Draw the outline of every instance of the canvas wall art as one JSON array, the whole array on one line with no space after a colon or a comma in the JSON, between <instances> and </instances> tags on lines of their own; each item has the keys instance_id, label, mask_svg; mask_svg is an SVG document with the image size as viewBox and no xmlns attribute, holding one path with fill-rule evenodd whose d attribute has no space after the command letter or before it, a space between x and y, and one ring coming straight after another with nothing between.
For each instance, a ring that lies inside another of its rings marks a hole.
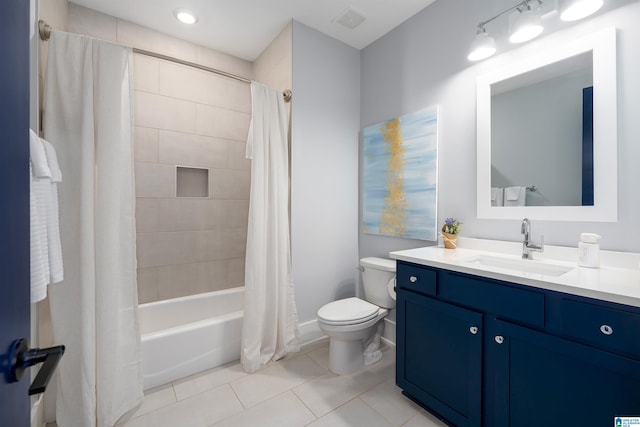
<instances>
[{"instance_id":1,"label":"canvas wall art","mask_svg":"<svg viewBox=\"0 0 640 427\"><path fill-rule=\"evenodd\" d=\"M437 240L437 179L438 107L434 106L365 128L363 134L363 228L365 233L433 241Z\"/></svg>"}]
</instances>

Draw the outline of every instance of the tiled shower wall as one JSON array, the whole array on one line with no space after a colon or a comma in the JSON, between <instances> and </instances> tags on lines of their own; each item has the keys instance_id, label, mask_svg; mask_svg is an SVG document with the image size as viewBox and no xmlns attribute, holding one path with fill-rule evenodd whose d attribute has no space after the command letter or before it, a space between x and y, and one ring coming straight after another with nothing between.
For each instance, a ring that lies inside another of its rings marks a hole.
<instances>
[{"instance_id":1,"label":"tiled shower wall","mask_svg":"<svg viewBox=\"0 0 640 427\"><path fill-rule=\"evenodd\" d=\"M250 118L250 90L249 85L203 71L135 53L135 164L139 302L143 303L243 285L250 176L250 163L243 157ZM160 53L251 78L253 63L168 36L138 25L70 3L68 31ZM176 166L208 169L208 197L176 197Z\"/></svg>"},{"instance_id":2,"label":"tiled shower wall","mask_svg":"<svg viewBox=\"0 0 640 427\"><path fill-rule=\"evenodd\" d=\"M138 289L140 302L154 301L243 285L250 175L250 163L245 158L245 145L250 117L250 91L248 85L204 71L136 54L135 59L135 143L136 213L138 260ZM204 197L176 197L176 172L177 166L208 169L208 195Z\"/></svg>"}]
</instances>

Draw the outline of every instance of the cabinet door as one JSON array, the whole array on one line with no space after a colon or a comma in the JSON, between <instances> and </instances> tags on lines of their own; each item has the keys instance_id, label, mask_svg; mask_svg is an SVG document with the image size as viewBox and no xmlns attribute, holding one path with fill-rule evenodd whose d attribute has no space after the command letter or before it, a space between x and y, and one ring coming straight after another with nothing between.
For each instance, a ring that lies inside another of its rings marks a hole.
<instances>
[{"instance_id":1,"label":"cabinet door","mask_svg":"<svg viewBox=\"0 0 640 427\"><path fill-rule=\"evenodd\" d=\"M496 427L553 426L614 426L614 416L640 416L640 362L601 350L498 320L499 337L493 344L498 346L495 369L496 375Z\"/></svg>"},{"instance_id":2,"label":"cabinet door","mask_svg":"<svg viewBox=\"0 0 640 427\"><path fill-rule=\"evenodd\" d=\"M398 385L409 395L440 416L457 426L480 426L481 412L482 329L482 314L403 290L398 291L397 310L397 353L396 376Z\"/></svg>"}]
</instances>

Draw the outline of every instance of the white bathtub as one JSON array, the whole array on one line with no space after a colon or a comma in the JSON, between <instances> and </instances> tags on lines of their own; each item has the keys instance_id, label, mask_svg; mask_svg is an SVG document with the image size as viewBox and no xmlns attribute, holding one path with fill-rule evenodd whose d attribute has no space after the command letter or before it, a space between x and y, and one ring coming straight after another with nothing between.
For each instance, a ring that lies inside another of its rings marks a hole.
<instances>
[{"instance_id":1,"label":"white bathtub","mask_svg":"<svg viewBox=\"0 0 640 427\"><path fill-rule=\"evenodd\" d=\"M143 357L144 389L150 389L205 370L239 359L243 311L244 287L223 290L139 305L139 314Z\"/></svg>"}]
</instances>

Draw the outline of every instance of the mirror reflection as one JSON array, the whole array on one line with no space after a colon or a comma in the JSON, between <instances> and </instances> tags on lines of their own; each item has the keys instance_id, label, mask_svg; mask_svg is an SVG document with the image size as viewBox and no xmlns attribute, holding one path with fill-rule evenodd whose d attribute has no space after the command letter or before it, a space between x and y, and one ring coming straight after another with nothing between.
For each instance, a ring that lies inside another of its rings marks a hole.
<instances>
[{"instance_id":1,"label":"mirror reflection","mask_svg":"<svg viewBox=\"0 0 640 427\"><path fill-rule=\"evenodd\" d=\"M491 93L491 206L594 206L593 163L593 52L589 51L492 84Z\"/></svg>"}]
</instances>

